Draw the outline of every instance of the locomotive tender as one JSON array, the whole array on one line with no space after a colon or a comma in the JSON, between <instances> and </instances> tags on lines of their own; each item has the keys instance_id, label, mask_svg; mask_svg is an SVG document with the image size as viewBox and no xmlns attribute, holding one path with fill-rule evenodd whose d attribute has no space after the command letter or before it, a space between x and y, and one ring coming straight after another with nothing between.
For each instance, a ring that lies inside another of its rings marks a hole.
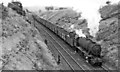
<instances>
[{"instance_id":1,"label":"locomotive tender","mask_svg":"<svg viewBox=\"0 0 120 72\"><path fill-rule=\"evenodd\" d=\"M82 37L77 37L76 39L75 35L76 37L76 33L72 32L68 32L62 28L51 23L52 22L46 21L46 20L41 18L36 15L33 15L33 18L37 21L45 26L55 33L57 35L63 39L65 41L71 46L72 46L73 49L74 47L77 52L80 51L87 62L89 62L91 65L96 66L101 66L102 64L101 50L101 46L89 39Z\"/></svg>"}]
</instances>

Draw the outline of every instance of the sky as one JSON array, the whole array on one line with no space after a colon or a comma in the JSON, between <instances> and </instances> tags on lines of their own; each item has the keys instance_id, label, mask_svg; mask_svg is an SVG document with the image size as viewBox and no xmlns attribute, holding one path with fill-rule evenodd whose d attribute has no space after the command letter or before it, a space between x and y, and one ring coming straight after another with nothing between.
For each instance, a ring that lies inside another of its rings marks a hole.
<instances>
[{"instance_id":1,"label":"sky","mask_svg":"<svg viewBox=\"0 0 120 72\"><path fill-rule=\"evenodd\" d=\"M24 6L47 6L45 5L50 6L50 5L57 6L69 6L76 7L85 8L83 7L87 8L86 7L90 6L88 7L93 6L94 8L94 5L100 4L104 4L102 3L106 4L104 3L109 0L18 0L16 0L21 2L22 2ZM0 2L4 2L6 4L9 2L13 1L11 0L0 0ZM114 2L116 2L120 1L120 0L110 0L108 1ZM15 0L13 0L15 1L17 1ZM87 6L86 5L87 3Z\"/></svg>"},{"instance_id":2,"label":"sky","mask_svg":"<svg viewBox=\"0 0 120 72\"><path fill-rule=\"evenodd\" d=\"M83 19L84 18L86 18L87 19L89 24L88 25L89 28L91 28L90 31L91 29L91 34L94 35L98 29L99 22L101 18L100 17L99 12L98 14L98 9L102 6L106 4L104 3L109 0L18 0L16 0L22 2L22 3L24 7L39 6L60 6L65 7L63 6L68 7L73 7L75 11L76 10L78 12L82 12ZM13 1L11 0L0 0L0 4L2 2L5 4L3 5L7 5L7 3ZM120 0L110 0L108 1L111 1L113 3L117 3L119 1L120 1ZM15 1L17 1L15 0L13 0Z\"/></svg>"}]
</instances>

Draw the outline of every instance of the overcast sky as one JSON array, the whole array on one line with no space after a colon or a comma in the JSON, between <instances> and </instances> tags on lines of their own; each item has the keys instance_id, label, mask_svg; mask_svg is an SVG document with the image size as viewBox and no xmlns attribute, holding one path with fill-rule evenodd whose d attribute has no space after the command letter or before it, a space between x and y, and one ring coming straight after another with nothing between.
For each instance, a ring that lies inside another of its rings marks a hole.
<instances>
[{"instance_id":1,"label":"overcast sky","mask_svg":"<svg viewBox=\"0 0 120 72\"><path fill-rule=\"evenodd\" d=\"M98 26L98 25L100 18L98 11L98 10L100 7L101 6L105 5L105 2L108 1L108 0L16 0L22 2L22 3L24 7L28 6L26 7L31 6L65 6L69 7L67 6L71 7L75 8L73 9L79 12L82 12L82 16L87 19L88 19L89 25L89 27L93 27L91 28ZM0 2L3 2L5 6L6 5L8 4L6 3L13 1L11 0L0 0ZM110 1L113 3L117 3L119 1L120 1L120 0L109 0Z\"/></svg>"},{"instance_id":2,"label":"overcast sky","mask_svg":"<svg viewBox=\"0 0 120 72\"><path fill-rule=\"evenodd\" d=\"M16 0L18 1L21 1L22 2L24 6L46 6L47 4L47 6L51 5L58 6L69 6L78 7L82 6L82 8L90 6L94 6L96 4L102 4L106 2L107 1L108 1L108 0ZM11 1L13 0L1 0L0 1L0 2L4 2L6 4ZM120 1L120 0L109 0L112 2L116 2ZM87 3L88 6L86 6ZM15 0L13 1L17 1Z\"/></svg>"}]
</instances>

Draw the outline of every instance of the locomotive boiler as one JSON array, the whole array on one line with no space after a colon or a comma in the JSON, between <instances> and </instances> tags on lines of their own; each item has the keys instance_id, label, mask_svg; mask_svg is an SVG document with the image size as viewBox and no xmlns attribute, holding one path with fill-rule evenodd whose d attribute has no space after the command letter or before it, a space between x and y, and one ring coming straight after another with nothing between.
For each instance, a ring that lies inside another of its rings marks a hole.
<instances>
[{"instance_id":1,"label":"locomotive boiler","mask_svg":"<svg viewBox=\"0 0 120 72\"><path fill-rule=\"evenodd\" d=\"M78 37L78 38L77 37L75 42L76 42L76 47L78 47L80 51L81 50L83 52L83 55L87 61L93 65L95 65L95 66L101 66L102 65L102 58L101 58L101 46L95 42L94 42L90 39L84 37ZM81 47L79 48L79 47ZM80 49L81 48L81 49ZM77 49L78 50L78 49Z\"/></svg>"}]
</instances>

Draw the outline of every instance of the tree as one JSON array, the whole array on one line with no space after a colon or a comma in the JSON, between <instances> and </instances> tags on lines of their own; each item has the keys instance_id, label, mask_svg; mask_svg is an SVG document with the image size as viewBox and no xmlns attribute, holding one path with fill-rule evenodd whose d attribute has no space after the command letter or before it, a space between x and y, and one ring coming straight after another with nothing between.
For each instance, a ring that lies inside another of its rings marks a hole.
<instances>
[{"instance_id":1,"label":"tree","mask_svg":"<svg viewBox=\"0 0 120 72\"><path fill-rule=\"evenodd\" d=\"M105 3L109 5L111 2L112 1L108 1Z\"/></svg>"},{"instance_id":2,"label":"tree","mask_svg":"<svg viewBox=\"0 0 120 72\"><path fill-rule=\"evenodd\" d=\"M54 9L53 6L48 6L50 7L45 7L46 10L53 10Z\"/></svg>"}]
</instances>

